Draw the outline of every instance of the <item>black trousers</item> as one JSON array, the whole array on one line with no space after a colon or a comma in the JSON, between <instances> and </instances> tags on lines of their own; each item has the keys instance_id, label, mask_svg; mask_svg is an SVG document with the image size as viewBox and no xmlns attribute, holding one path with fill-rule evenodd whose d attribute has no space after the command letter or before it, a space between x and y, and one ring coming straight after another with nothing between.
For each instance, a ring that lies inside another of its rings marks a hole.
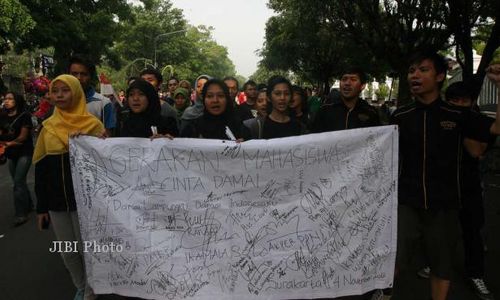
<instances>
[{"instance_id":1,"label":"black trousers","mask_svg":"<svg viewBox=\"0 0 500 300\"><path fill-rule=\"evenodd\" d=\"M482 278L484 274L484 246L481 231L484 224L483 194L480 186L462 193L462 208L460 212L460 219L462 230L462 234L465 258L465 269L466 275L470 278Z\"/></svg>"}]
</instances>

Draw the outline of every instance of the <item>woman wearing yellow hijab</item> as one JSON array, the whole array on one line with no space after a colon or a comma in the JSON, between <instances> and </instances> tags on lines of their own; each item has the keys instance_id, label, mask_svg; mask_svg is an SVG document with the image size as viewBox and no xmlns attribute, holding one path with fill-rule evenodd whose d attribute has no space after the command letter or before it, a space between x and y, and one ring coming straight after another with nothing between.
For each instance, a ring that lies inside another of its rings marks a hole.
<instances>
[{"instance_id":1,"label":"woman wearing yellow hijab","mask_svg":"<svg viewBox=\"0 0 500 300\"><path fill-rule=\"evenodd\" d=\"M35 165L35 191L37 198L37 219L39 229L48 228L49 218L58 241L78 241L81 246L81 239L71 174L68 149L69 136L82 134L99 136L104 132L104 126L97 118L87 112L85 95L77 78L70 75L61 75L52 81L50 88L50 96L56 106L53 115L44 122L34 150L33 161ZM74 299L85 299L93 299L93 293L87 288L82 253L62 252L61 255L77 289L77 293Z\"/></svg>"}]
</instances>

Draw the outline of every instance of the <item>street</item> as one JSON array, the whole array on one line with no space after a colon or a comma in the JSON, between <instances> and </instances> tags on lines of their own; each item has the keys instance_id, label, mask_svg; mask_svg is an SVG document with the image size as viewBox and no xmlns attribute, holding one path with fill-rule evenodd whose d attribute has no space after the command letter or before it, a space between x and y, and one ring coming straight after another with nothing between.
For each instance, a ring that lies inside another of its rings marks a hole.
<instances>
[{"instance_id":1,"label":"street","mask_svg":"<svg viewBox=\"0 0 500 300\"><path fill-rule=\"evenodd\" d=\"M3 164L0 168L0 204L2 208L0 212L0 282L0 299L5 300L64 300L73 299L75 289L59 255L48 251L51 243L55 238L52 230L38 231L35 224L35 213L31 213L29 222L17 228L12 226L14 212L11 187L11 182L7 166ZM487 246L486 259L486 279L492 292L500 296L500 234L500 174L489 174L486 179L486 198L485 202L486 216L486 223L484 233ZM396 296L392 299L417 300L427 300L430 293L429 281L417 277L415 273L401 274L401 280L395 286ZM452 281L452 288L448 299L455 300L470 300L477 299L471 291L463 278L463 267L461 263L463 252L460 247L457 251L457 262L456 267L458 276ZM29 185L33 194L34 167L32 167L28 180ZM415 265L415 272L419 266Z\"/></svg>"}]
</instances>

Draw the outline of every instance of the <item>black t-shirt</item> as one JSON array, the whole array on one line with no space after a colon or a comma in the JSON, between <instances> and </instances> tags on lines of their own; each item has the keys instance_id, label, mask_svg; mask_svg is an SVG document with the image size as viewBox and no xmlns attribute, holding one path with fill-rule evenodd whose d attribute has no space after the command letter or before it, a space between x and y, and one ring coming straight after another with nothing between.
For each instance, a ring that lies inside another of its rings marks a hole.
<instances>
[{"instance_id":1,"label":"black t-shirt","mask_svg":"<svg viewBox=\"0 0 500 300\"><path fill-rule=\"evenodd\" d=\"M312 125L312 132L317 133L341 130L377 126L381 125L380 119L377 110L372 106L368 104L365 100L359 99L353 109L351 109L346 106L341 99L337 99L332 102L322 105L318 112Z\"/></svg>"},{"instance_id":2,"label":"black t-shirt","mask_svg":"<svg viewBox=\"0 0 500 300\"><path fill-rule=\"evenodd\" d=\"M237 115L241 121L245 121L245 120L254 118L255 117L252 113L253 108L254 110L254 105L250 105L246 102L239 105L238 105L236 109Z\"/></svg>"},{"instance_id":3,"label":"black t-shirt","mask_svg":"<svg viewBox=\"0 0 500 300\"><path fill-rule=\"evenodd\" d=\"M263 138L266 139L278 138L301 135L302 131L302 125L297 120L291 119L286 123L282 123L276 122L271 119L267 117L264 122L263 129Z\"/></svg>"},{"instance_id":4,"label":"black t-shirt","mask_svg":"<svg viewBox=\"0 0 500 300\"><path fill-rule=\"evenodd\" d=\"M0 136L0 140L5 141L11 141L17 138L20 134L23 127L29 128L31 130L33 126L30 113L25 112L23 113L14 115L14 116L3 115L1 118L2 135ZM6 149L5 153L6 157L12 159L23 156L33 156L33 145L32 136L30 132L25 141L19 146L13 146Z\"/></svg>"},{"instance_id":5,"label":"black t-shirt","mask_svg":"<svg viewBox=\"0 0 500 300\"><path fill-rule=\"evenodd\" d=\"M470 111L463 111L444 102L439 98L431 104L426 105L417 101L395 111L391 118L391 124L399 125L399 158L400 162L399 195L399 203L426 209L454 209L459 207L460 199L461 156L464 136L480 142L488 142L490 135L489 129L494 120Z\"/></svg>"}]
</instances>

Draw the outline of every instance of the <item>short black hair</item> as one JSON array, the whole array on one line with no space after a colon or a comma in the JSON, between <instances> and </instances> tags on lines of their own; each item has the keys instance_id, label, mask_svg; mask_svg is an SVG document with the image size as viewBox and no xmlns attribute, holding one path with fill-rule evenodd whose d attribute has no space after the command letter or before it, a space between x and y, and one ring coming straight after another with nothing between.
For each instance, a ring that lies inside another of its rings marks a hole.
<instances>
[{"instance_id":1,"label":"short black hair","mask_svg":"<svg viewBox=\"0 0 500 300\"><path fill-rule=\"evenodd\" d=\"M162 83L163 81L163 77L159 71L157 69L153 68L146 68L140 72L140 77L144 76L142 75L150 74L155 76L159 83Z\"/></svg>"},{"instance_id":2,"label":"short black hair","mask_svg":"<svg viewBox=\"0 0 500 300\"><path fill-rule=\"evenodd\" d=\"M92 81L96 81L97 80L97 76L96 65L88 55L82 54L73 54L69 59L68 65L67 68L67 73L70 74L70 69L73 64L79 64L85 66L88 70Z\"/></svg>"},{"instance_id":3,"label":"short black hair","mask_svg":"<svg viewBox=\"0 0 500 300\"><path fill-rule=\"evenodd\" d=\"M174 76L173 76L169 78L167 82L168 82L172 80L175 80L178 84L179 82L179 80Z\"/></svg>"},{"instance_id":4,"label":"short black hair","mask_svg":"<svg viewBox=\"0 0 500 300\"><path fill-rule=\"evenodd\" d=\"M224 82L229 80L232 81L236 82L236 86L239 91L239 81L233 76L227 76L223 78L223 80Z\"/></svg>"},{"instance_id":5,"label":"short black hair","mask_svg":"<svg viewBox=\"0 0 500 300\"><path fill-rule=\"evenodd\" d=\"M253 86L257 87L257 86L256 82L252 80L248 80L248 81L244 83L243 88L243 90L246 90L247 86Z\"/></svg>"},{"instance_id":6,"label":"short black hair","mask_svg":"<svg viewBox=\"0 0 500 300\"><path fill-rule=\"evenodd\" d=\"M276 75L269 78L267 84L267 94L269 99L271 100L272 98L272 93L276 85L284 83L285 84L288 86L290 94L290 98L292 95L292 85L288 79L284 77L279 75Z\"/></svg>"},{"instance_id":7,"label":"short black hair","mask_svg":"<svg viewBox=\"0 0 500 300\"><path fill-rule=\"evenodd\" d=\"M444 56L441 55L434 50L423 50L417 52L410 57L408 64L410 66L417 64L419 64L423 61L426 60L430 60L433 64L437 74L442 74L446 75L448 67L448 65L446 61Z\"/></svg>"},{"instance_id":8,"label":"short black hair","mask_svg":"<svg viewBox=\"0 0 500 300\"><path fill-rule=\"evenodd\" d=\"M267 89L267 85L263 83L261 83L257 85L257 90L259 91Z\"/></svg>"},{"instance_id":9,"label":"short black hair","mask_svg":"<svg viewBox=\"0 0 500 300\"><path fill-rule=\"evenodd\" d=\"M445 97L446 101L449 101L461 98L468 98L473 99L472 87L470 83L465 81L458 81L460 82L455 82L449 85L447 89L446 88Z\"/></svg>"},{"instance_id":10,"label":"short black hair","mask_svg":"<svg viewBox=\"0 0 500 300\"><path fill-rule=\"evenodd\" d=\"M364 84L368 81L368 77L367 75L361 67L357 66L349 66L345 68L344 68L341 75L350 74L357 74L362 84Z\"/></svg>"}]
</instances>

